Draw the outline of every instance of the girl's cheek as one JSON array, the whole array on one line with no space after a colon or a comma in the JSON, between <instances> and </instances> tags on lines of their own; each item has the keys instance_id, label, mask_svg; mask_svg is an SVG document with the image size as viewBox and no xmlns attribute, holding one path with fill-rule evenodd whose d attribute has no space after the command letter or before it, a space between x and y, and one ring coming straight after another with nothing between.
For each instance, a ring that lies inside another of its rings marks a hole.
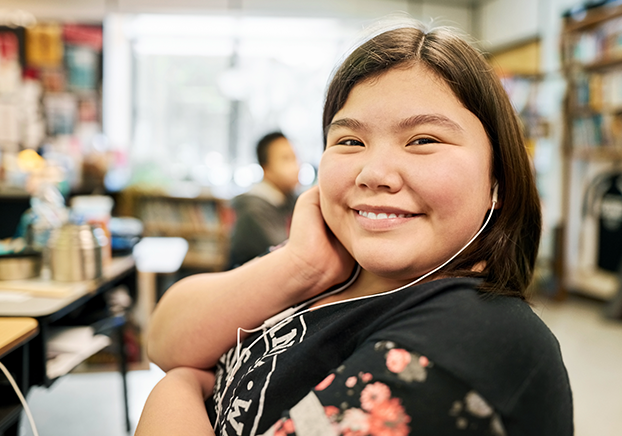
<instances>
[{"instance_id":1,"label":"girl's cheek","mask_svg":"<svg viewBox=\"0 0 622 436\"><path fill-rule=\"evenodd\" d=\"M320 189L326 191L330 191L332 186L336 183L339 183L340 179L336 166L333 159L322 158L318 170L318 184L320 185Z\"/></svg>"}]
</instances>

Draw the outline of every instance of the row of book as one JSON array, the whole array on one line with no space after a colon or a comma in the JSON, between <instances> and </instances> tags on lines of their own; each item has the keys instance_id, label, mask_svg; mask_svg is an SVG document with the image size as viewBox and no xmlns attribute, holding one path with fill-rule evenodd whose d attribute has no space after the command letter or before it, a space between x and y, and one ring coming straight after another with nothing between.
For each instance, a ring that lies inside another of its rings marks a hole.
<instances>
[{"instance_id":1,"label":"row of book","mask_svg":"<svg viewBox=\"0 0 622 436\"><path fill-rule=\"evenodd\" d=\"M597 114L573 118L572 123L572 144L574 148L584 149L589 148L613 147L622 149L622 114Z\"/></svg>"},{"instance_id":2,"label":"row of book","mask_svg":"<svg viewBox=\"0 0 622 436\"><path fill-rule=\"evenodd\" d=\"M215 237L197 237L188 239L189 245L189 251L195 259L201 259L205 261L217 262L225 253L223 251L223 245L221 240Z\"/></svg>"},{"instance_id":3,"label":"row of book","mask_svg":"<svg viewBox=\"0 0 622 436\"><path fill-rule=\"evenodd\" d=\"M573 106L579 109L589 109L600 112L613 112L622 110L622 69L618 70L611 70L601 73L579 73L575 75L575 90Z\"/></svg>"},{"instance_id":4,"label":"row of book","mask_svg":"<svg viewBox=\"0 0 622 436\"><path fill-rule=\"evenodd\" d=\"M198 231L211 231L218 232L221 228L221 221L218 209L217 203L213 201L190 202L186 201L175 201L168 199L143 199L139 205L138 212L140 219L144 222L146 227L157 225L191 229L195 229Z\"/></svg>"},{"instance_id":5,"label":"row of book","mask_svg":"<svg viewBox=\"0 0 622 436\"><path fill-rule=\"evenodd\" d=\"M580 33L566 39L566 43L564 49L564 57L571 62L578 62L584 64L590 64L605 60L622 58L622 17L606 21L602 26Z\"/></svg>"}]
</instances>

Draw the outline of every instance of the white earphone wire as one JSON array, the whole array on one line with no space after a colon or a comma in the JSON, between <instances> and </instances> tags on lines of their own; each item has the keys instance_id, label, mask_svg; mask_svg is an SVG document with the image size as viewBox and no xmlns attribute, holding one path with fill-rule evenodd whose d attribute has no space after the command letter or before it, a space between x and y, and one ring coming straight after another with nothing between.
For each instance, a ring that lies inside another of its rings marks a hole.
<instances>
[{"instance_id":1,"label":"white earphone wire","mask_svg":"<svg viewBox=\"0 0 622 436\"><path fill-rule=\"evenodd\" d=\"M6 367L0 361L0 369L4 374L8 380L17 395L19 400L23 407L32 430L34 436L38 436L39 434L36 426L30 409L27 402L18 386L16 382Z\"/></svg>"}]
</instances>

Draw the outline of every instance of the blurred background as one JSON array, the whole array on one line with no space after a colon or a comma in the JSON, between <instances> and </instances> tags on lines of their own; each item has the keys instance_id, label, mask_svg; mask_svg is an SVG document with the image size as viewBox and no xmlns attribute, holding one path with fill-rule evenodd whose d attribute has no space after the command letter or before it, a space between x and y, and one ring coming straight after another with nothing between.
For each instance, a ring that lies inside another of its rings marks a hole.
<instances>
[{"instance_id":1,"label":"blurred background","mask_svg":"<svg viewBox=\"0 0 622 436\"><path fill-rule=\"evenodd\" d=\"M622 255L622 1L528 0L103 0L2 0L0 7L0 239L0 255L49 248L49 232L68 222L83 222L95 214L107 236L109 256L129 256L143 238L181 238L188 244L177 267L158 270L148 283L158 299L175 280L192 273L227 269L231 237L237 218L231 202L263 179L263 171L255 156L256 141L268 131L281 131L289 139L299 161L298 194L314 184L323 147L321 117L325 89L333 67L376 20L396 13L459 28L471 35L500 77L523 124L544 213L543 238L533 287L534 308L559 338L575 392L577 436L622 435L622 293L619 286ZM28 395L41 435L125 434L120 375L105 365L115 358L103 349L46 389L33 386ZM130 357L129 388L131 426L135 427L147 394L162 374L141 355L141 335L148 318L132 315L137 295L130 288L127 306L129 332L124 343L138 350ZM18 434L32 434L24 419ZM0 307L2 300L3 283L0 276Z\"/></svg>"}]
</instances>

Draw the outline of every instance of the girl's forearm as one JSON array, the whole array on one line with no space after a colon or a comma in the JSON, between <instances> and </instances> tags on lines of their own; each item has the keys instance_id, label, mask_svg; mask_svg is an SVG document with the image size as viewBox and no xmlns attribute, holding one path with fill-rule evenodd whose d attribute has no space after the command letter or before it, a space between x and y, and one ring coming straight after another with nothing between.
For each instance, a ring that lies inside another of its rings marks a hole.
<instances>
[{"instance_id":1,"label":"girl's forearm","mask_svg":"<svg viewBox=\"0 0 622 436\"><path fill-rule=\"evenodd\" d=\"M260 325L265 319L298 302L303 292L316 293L320 290L313 290L313 285L323 286L318 281L301 273L306 269L290 260L282 248L231 271L192 276L178 282L167 291L157 306L151 319L148 338L148 352L151 359L165 371L178 366L186 366L198 368L209 368L214 366L221 355L235 344L238 326L249 329Z\"/></svg>"}]
</instances>

